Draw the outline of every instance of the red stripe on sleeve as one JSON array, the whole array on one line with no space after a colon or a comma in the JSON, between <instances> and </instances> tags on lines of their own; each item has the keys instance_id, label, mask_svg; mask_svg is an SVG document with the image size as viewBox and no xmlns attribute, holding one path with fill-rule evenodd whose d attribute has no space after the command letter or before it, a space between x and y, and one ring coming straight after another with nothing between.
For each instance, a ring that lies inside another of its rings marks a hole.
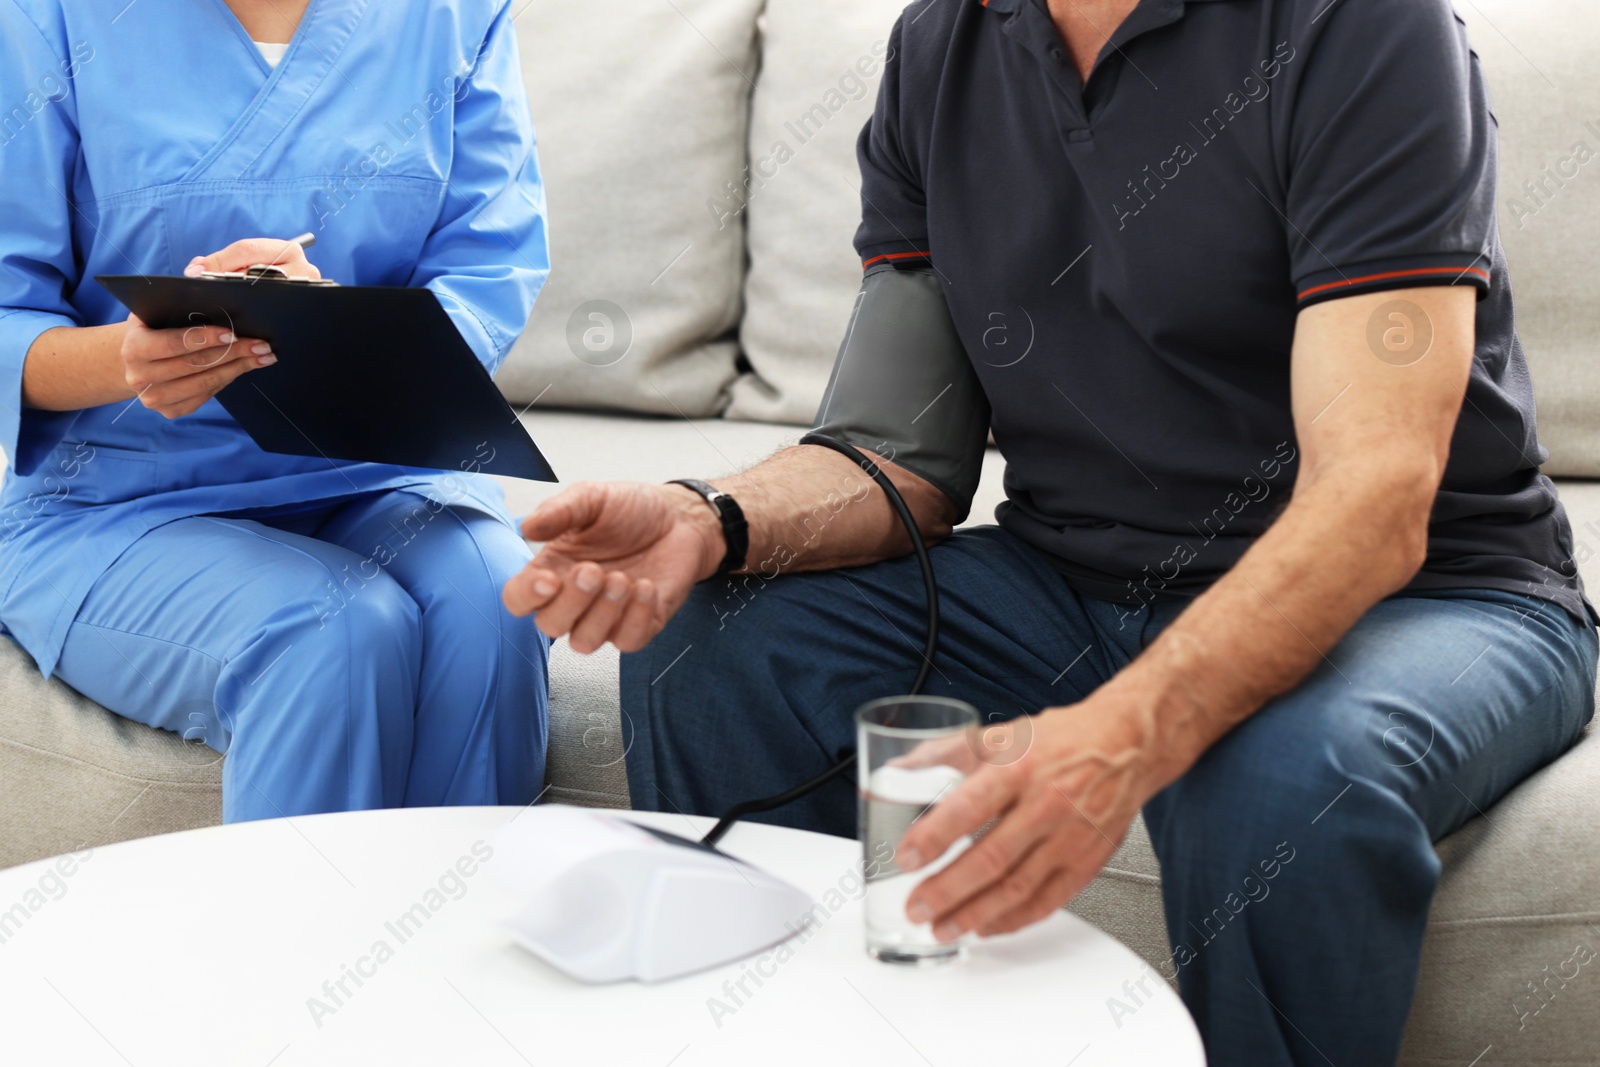
<instances>
[{"instance_id":1,"label":"red stripe on sleeve","mask_svg":"<svg viewBox=\"0 0 1600 1067\"><path fill-rule=\"evenodd\" d=\"M1408 277L1434 276L1453 274L1458 278L1468 274L1476 275L1486 282L1490 280L1489 272L1480 268L1472 267L1463 268L1449 267L1437 267L1378 273L1324 284L1312 287L1298 294L1298 299L1303 300L1310 296L1330 290L1355 286L1372 282Z\"/></svg>"},{"instance_id":2,"label":"red stripe on sleeve","mask_svg":"<svg viewBox=\"0 0 1600 1067\"><path fill-rule=\"evenodd\" d=\"M931 258L931 251L915 251L911 252L883 254L868 259L863 262L863 269L881 261L890 261L908 258Z\"/></svg>"}]
</instances>

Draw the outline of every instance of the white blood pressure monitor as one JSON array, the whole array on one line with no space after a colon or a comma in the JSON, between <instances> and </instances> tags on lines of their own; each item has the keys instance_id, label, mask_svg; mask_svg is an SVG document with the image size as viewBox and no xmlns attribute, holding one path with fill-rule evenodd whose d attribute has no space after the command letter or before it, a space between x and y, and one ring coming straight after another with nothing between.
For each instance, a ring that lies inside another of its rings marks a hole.
<instances>
[{"instance_id":1,"label":"white blood pressure monitor","mask_svg":"<svg viewBox=\"0 0 1600 1067\"><path fill-rule=\"evenodd\" d=\"M650 983L709 968L769 948L805 927L813 901L798 888L710 847L590 809L542 804L524 811L495 839L496 869L528 903L507 924L516 942L572 977L595 983L632 979Z\"/></svg>"}]
</instances>

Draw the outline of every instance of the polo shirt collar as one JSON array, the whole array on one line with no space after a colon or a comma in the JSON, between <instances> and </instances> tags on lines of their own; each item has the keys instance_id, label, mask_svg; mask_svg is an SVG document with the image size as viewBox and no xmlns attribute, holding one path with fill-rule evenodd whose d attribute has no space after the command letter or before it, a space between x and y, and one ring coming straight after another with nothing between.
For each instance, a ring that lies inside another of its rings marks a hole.
<instances>
[{"instance_id":1,"label":"polo shirt collar","mask_svg":"<svg viewBox=\"0 0 1600 1067\"><path fill-rule=\"evenodd\" d=\"M1004 13L1015 13L1024 5L1036 5L1044 8L1044 0L977 0L981 5L989 10ZM1174 9L1181 15L1182 8L1188 3L1196 3L1219 2L1219 0L1142 0L1138 7L1127 17L1131 20L1140 9L1155 8L1163 10Z\"/></svg>"},{"instance_id":2,"label":"polo shirt collar","mask_svg":"<svg viewBox=\"0 0 1600 1067\"><path fill-rule=\"evenodd\" d=\"M1046 0L975 0L987 9L1007 15L1002 24L1008 33L1014 36L1030 50L1044 57L1060 46L1060 38L1049 13ZM1147 32L1175 23L1183 17L1187 4L1213 2L1219 0L1141 0L1117 28L1097 58L1095 66L1099 67L1107 54L1118 51L1129 41Z\"/></svg>"}]
</instances>

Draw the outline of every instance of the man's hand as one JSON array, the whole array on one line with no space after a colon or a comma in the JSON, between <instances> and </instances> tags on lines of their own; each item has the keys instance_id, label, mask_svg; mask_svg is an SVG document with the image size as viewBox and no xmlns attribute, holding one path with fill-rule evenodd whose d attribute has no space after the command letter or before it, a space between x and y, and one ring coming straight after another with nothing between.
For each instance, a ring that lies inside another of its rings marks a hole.
<instances>
[{"instance_id":1,"label":"man's hand","mask_svg":"<svg viewBox=\"0 0 1600 1067\"><path fill-rule=\"evenodd\" d=\"M608 640L624 651L636 651L652 639L685 601L694 583L715 573L726 550L717 516L699 495L683 487L630 483L580 483L544 503L525 519L521 529L525 539L546 542L533 561L507 583L502 596L509 611L520 616L535 612L537 626L551 638L571 634L569 645L580 653L593 652Z\"/></svg>"},{"instance_id":2,"label":"man's hand","mask_svg":"<svg viewBox=\"0 0 1600 1067\"><path fill-rule=\"evenodd\" d=\"M906 911L913 922L934 922L935 937L946 942L973 930L984 936L1014 931L1044 918L1067 903L1096 876L1118 846L1141 807L1169 778L1174 752L1157 752L1157 742L1135 707L1096 695L1078 704L1050 709L961 739L972 755L961 761L968 778L912 826L896 851L897 866L910 872L938 859L953 843L998 818L993 827L946 868L928 879L911 894Z\"/></svg>"},{"instance_id":3,"label":"man's hand","mask_svg":"<svg viewBox=\"0 0 1600 1067\"><path fill-rule=\"evenodd\" d=\"M695 491L676 485L596 483L576 485L537 508L522 524L523 536L546 544L533 561L504 587L504 603L516 615L535 613L538 627L551 638L569 634L571 649L590 653L609 641L625 653L639 650L654 637L686 600L694 584L715 574L728 550L717 514ZM749 567L769 580L781 573L862 565L905 553L910 547L903 528L884 497L851 460L826 448L808 445L784 449L747 472L717 479L716 486L738 500L747 520ZM930 542L948 534L954 506L940 490L883 457L875 457L901 492Z\"/></svg>"}]
</instances>

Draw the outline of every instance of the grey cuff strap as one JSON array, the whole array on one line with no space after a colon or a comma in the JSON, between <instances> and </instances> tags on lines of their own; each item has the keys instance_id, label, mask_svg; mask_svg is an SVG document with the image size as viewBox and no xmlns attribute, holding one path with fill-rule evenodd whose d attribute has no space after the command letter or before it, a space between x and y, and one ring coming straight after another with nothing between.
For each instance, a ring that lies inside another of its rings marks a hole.
<instances>
[{"instance_id":1,"label":"grey cuff strap","mask_svg":"<svg viewBox=\"0 0 1600 1067\"><path fill-rule=\"evenodd\" d=\"M878 454L921 477L945 493L965 520L978 484L989 427L990 406L952 320L937 275L927 268L899 269L887 266L871 270L866 276L813 428Z\"/></svg>"}]
</instances>

